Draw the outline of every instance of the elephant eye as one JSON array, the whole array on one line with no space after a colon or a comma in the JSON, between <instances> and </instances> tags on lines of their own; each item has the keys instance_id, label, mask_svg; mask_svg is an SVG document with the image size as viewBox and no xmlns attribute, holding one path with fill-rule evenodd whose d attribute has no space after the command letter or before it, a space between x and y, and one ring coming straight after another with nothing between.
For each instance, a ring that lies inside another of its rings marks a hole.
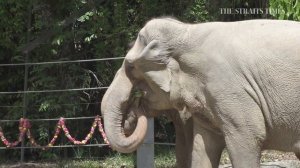
<instances>
[{"instance_id":1,"label":"elephant eye","mask_svg":"<svg viewBox=\"0 0 300 168\"><path fill-rule=\"evenodd\" d=\"M143 45L146 46L147 46L147 42L145 37L143 35L139 34L138 37L138 38Z\"/></svg>"},{"instance_id":2,"label":"elephant eye","mask_svg":"<svg viewBox=\"0 0 300 168\"><path fill-rule=\"evenodd\" d=\"M126 69L131 70L135 67L134 66L133 63L130 63L132 62L127 59L125 59L125 65Z\"/></svg>"}]
</instances>

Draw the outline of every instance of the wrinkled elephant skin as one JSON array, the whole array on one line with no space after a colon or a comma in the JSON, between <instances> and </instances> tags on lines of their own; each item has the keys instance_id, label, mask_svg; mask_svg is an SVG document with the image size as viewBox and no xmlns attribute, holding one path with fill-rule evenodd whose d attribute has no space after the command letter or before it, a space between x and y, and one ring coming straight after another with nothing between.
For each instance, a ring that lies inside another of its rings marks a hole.
<instances>
[{"instance_id":1,"label":"wrinkled elephant skin","mask_svg":"<svg viewBox=\"0 0 300 168\"><path fill-rule=\"evenodd\" d=\"M112 147L118 151L128 153L134 151L142 143L147 127L147 116L153 116L167 112L175 124L176 133L184 138L176 138L176 148L189 148L186 152L187 163L178 164L179 167L186 167L217 168L222 151L226 145L234 168L259 168L261 150L270 149L295 152L299 159L300 150L300 23L292 21L256 20L224 23L220 22L215 22L199 24L188 24L169 18L152 19L141 29L133 46L128 52L122 65L104 96L102 100L101 109L104 118L105 130ZM127 134L126 129L131 126L126 122L126 115L132 112L136 115L136 127ZM184 115L189 114L190 118ZM177 153L177 158L181 155Z\"/></svg>"}]
</instances>

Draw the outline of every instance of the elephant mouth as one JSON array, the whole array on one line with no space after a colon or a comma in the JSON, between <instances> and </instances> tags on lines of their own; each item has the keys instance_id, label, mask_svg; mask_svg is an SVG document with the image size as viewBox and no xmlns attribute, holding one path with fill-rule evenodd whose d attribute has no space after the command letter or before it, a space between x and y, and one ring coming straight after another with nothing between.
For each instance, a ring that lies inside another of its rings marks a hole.
<instances>
[{"instance_id":1,"label":"elephant mouth","mask_svg":"<svg viewBox=\"0 0 300 168\"><path fill-rule=\"evenodd\" d=\"M143 98L145 97L146 93L146 91L136 88L137 89L133 89L131 93L131 100L135 101L135 100L139 101Z\"/></svg>"},{"instance_id":2,"label":"elephant mouth","mask_svg":"<svg viewBox=\"0 0 300 168\"><path fill-rule=\"evenodd\" d=\"M146 106L147 102L146 104L147 101L143 98L145 94L145 91L140 90L136 89L137 90L132 91L129 101L129 104L127 112L122 123L125 136L127 137L131 135L134 131L136 127L137 123L137 119L139 115L144 115L148 117L149 116L147 112L148 111Z\"/></svg>"},{"instance_id":3,"label":"elephant mouth","mask_svg":"<svg viewBox=\"0 0 300 168\"><path fill-rule=\"evenodd\" d=\"M146 104L148 104L146 98L145 100L146 91L144 91L140 89L134 89L131 94L129 101L130 106L129 107L137 108L140 109L136 112L141 113L144 115L148 114L147 113L146 109Z\"/></svg>"}]
</instances>

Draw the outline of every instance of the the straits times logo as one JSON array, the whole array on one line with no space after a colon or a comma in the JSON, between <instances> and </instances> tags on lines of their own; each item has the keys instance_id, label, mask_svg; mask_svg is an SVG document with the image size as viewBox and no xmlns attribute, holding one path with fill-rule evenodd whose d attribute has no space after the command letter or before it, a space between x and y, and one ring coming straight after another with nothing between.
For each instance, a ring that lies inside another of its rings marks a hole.
<instances>
[{"instance_id":1,"label":"the straits times logo","mask_svg":"<svg viewBox=\"0 0 300 168\"><path fill-rule=\"evenodd\" d=\"M285 13L285 11L283 10L271 8L220 8L219 10L221 15L273 15Z\"/></svg>"}]
</instances>

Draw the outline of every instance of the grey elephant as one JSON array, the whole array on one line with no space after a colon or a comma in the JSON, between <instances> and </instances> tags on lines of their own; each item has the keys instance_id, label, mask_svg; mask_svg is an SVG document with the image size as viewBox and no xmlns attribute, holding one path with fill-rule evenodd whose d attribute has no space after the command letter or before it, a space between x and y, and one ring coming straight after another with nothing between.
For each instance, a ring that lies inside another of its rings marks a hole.
<instances>
[{"instance_id":1,"label":"grey elephant","mask_svg":"<svg viewBox=\"0 0 300 168\"><path fill-rule=\"evenodd\" d=\"M146 133L147 121L146 114L169 112L177 112L181 114L188 113L192 115L193 125L191 167L199 167L203 168L218 167L221 154L226 145L234 168L255 168L259 166L261 151L265 149L271 149L295 152L299 159L300 152L300 23L292 21L258 20L225 23L219 22L196 24L188 24L169 18L160 18L149 21L140 31L134 45L128 52L122 65L104 96L101 105L101 109L104 119L105 130L112 147L118 151L127 153L135 150L141 144ZM130 136L124 135L124 117L129 111L133 111L137 116L136 128ZM143 96L132 96L135 90L139 90Z\"/></svg>"}]
</instances>

